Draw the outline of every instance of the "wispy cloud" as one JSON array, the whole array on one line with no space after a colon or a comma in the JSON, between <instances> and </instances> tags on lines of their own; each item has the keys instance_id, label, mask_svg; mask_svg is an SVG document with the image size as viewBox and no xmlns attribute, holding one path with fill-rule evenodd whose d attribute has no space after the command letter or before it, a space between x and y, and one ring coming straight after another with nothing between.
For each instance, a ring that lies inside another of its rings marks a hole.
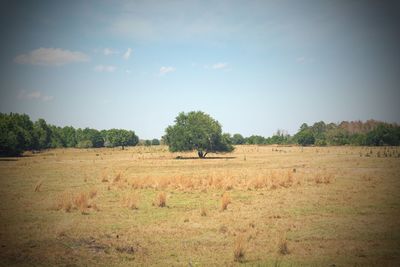
<instances>
[{"instance_id":1,"label":"wispy cloud","mask_svg":"<svg viewBox=\"0 0 400 267\"><path fill-rule=\"evenodd\" d=\"M97 65L94 69L95 71L100 72L114 72L116 69L116 67L111 65Z\"/></svg>"},{"instance_id":2,"label":"wispy cloud","mask_svg":"<svg viewBox=\"0 0 400 267\"><path fill-rule=\"evenodd\" d=\"M123 58L127 60L130 58L132 51L131 47L130 49L129 47L125 53L124 52Z\"/></svg>"},{"instance_id":3,"label":"wispy cloud","mask_svg":"<svg viewBox=\"0 0 400 267\"><path fill-rule=\"evenodd\" d=\"M104 48L103 50L103 54L106 56L112 55L119 54L119 51L109 48Z\"/></svg>"},{"instance_id":4,"label":"wispy cloud","mask_svg":"<svg viewBox=\"0 0 400 267\"><path fill-rule=\"evenodd\" d=\"M223 63L219 62L221 63L216 63L211 66L212 69L224 69L228 67L228 63Z\"/></svg>"},{"instance_id":5,"label":"wispy cloud","mask_svg":"<svg viewBox=\"0 0 400 267\"><path fill-rule=\"evenodd\" d=\"M21 90L18 95L18 99L37 100L43 101L45 102L53 100L55 98L52 96L46 95L39 91L32 91L28 92L25 90Z\"/></svg>"},{"instance_id":6,"label":"wispy cloud","mask_svg":"<svg viewBox=\"0 0 400 267\"><path fill-rule=\"evenodd\" d=\"M73 51L65 50L58 48L38 48L40 49L33 50L26 54L22 54L15 57L13 62L20 64L27 64L47 66L59 66L71 63L78 62L84 62L89 61L89 57L85 54L81 52L77 52Z\"/></svg>"},{"instance_id":7,"label":"wispy cloud","mask_svg":"<svg viewBox=\"0 0 400 267\"><path fill-rule=\"evenodd\" d=\"M228 71L232 70L229 68L229 64L224 62L217 62L219 63L215 63L211 65L204 65L203 67L206 69L221 70Z\"/></svg>"},{"instance_id":8,"label":"wispy cloud","mask_svg":"<svg viewBox=\"0 0 400 267\"><path fill-rule=\"evenodd\" d=\"M161 75L163 75L173 72L177 71L176 70L176 68L175 67L167 66L169 67L162 66L159 71L160 76Z\"/></svg>"}]
</instances>

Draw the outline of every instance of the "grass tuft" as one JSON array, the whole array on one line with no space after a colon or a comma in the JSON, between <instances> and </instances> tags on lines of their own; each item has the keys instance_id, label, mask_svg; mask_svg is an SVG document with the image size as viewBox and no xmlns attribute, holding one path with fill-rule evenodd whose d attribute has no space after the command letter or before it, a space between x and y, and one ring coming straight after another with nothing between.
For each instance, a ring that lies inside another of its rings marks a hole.
<instances>
[{"instance_id":1,"label":"grass tuft","mask_svg":"<svg viewBox=\"0 0 400 267\"><path fill-rule=\"evenodd\" d=\"M231 202L231 200L230 195L226 192L222 195L221 202L221 211L222 211L226 210L228 206Z\"/></svg>"},{"instance_id":2,"label":"grass tuft","mask_svg":"<svg viewBox=\"0 0 400 267\"><path fill-rule=\"evenodd\" d=\"M289 254L290 252L288 248L286 237L284 235L280 238L278 246L278 250L280 254L285 255Z\"/></svg>"},{"instance_id":3,"label":"grass tuft","mask_svg":"<svg viewBox=\"0 0 400 267\"><path fill-rule=\"evenodd\" d=\"M132 210L138 209L139 197L137 194L131 193L125 197L123 203L124 201L124 206L127 207Z\"/></svg>"},{"instance_id":4,"label":"grass tuft","mask_svg":"<svg viewBox=\"0 0 400 267\"><path fill-rule=\"evenodd\" d=\"M159 192L157 195L155 200L153 204L156 206L161 207L166 207L167 196L165 192Z\"/></svg>"},{"instance_id":5,"label":"grass tuft","mask_svg":"<svg viewBox=\"0 0 400 267\"><path fill-rule=\"evenodd\" d=\"M200 211L201 216L205 217L205 215L206 217L208 213L206 208L203 206L201 208L201 213Z\"/></svg>"},{"instance_id":6,"label":"grass tuft","mask_svg":"<svg viewBox=\"0 0 400 267\"><path fill-rule=\"evenodd\" d=\"M41 180L37 182L34 189L34 192L39 192L41 187L43 183L43 180Z\"/></svg>"},{"instance_id":7,"label":"grass tuft","mask_svg":"<svg viewBox=\"0 0 400 267\"><path fill-rule=\"evenodd\" d=\"M83 214L85 214L87 211L88 205L89 207L88 201L88 197L86 193L81 192L76 195L73 201L75 207Z\"/></svg>"},{"instance_id":8,"label":"grass tuft","mask_svg":"<svg viewBox=\"0 0 400 267\"><path fill-rule=\"evenodd\" d=\"M245 240L243 236L240 236L235 240L234 245L234 261L239 262L243 262L245 257L245 251L246 253L245 246Z\"/></svg>"}]
</instances>

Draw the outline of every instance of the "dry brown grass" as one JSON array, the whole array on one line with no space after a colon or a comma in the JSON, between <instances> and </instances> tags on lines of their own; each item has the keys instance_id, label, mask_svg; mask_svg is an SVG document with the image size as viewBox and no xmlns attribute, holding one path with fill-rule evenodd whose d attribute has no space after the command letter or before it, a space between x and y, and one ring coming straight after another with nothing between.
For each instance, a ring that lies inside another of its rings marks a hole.
<instances>
[{"instance_id":1,"label":"dry brown grass","mask_svg":"<svg viewBox=\"0 0 400 267\"><path fill-rule=\"evenodd\" d=\"M153 204L158 207L166 207L167 197L166 193L164 192L159 192L156 196L155 200L154 200Z\"/></svg>"},{"instance_id":2,"label":"dry brown grass","mask_svg":"<svg viewBox=\"0 0 400 267\"><path fill-rule=\"evenodd\" d=\"M14 161L0 161L0 176L13 179L0 179L1 212L0 219L1 239L7 246L0 251L0 257L5 266L42 264L47 266L68 265L93 265L124 266L128 263L137 266L173 266L191 263L195 265L230 266L242 261L254 265L269 266L277 256L284 266L310 265L322 266L333 262L339 266L368 265L371 261L386 266L399 266L400 258L396 244L399 238L392 232L396 229L400 213L398 189L400 184L398 177L400 170L399 159L381 152L378 159L376 148L332 147L322 148L306 147L282 147L271 152L271 146L238 146L229 159L221 155L212 155L213 159L197 160L192 153L169 153L166 147L137 147L124 149L78 149L50 150ZM83 216L75 203L81 191L87 195L86 213L90 212L90 216ZM157 201L159 191L168 194L164 209L153 207L163 201ZM224 191L233 201L223 213L222 199ZM45 181L39 193L35 193L33 176ZM140 202L131 205L127 199L131 195L140 197ZM59 235L54 231L57 225L63 225L68 222ZM288 239L279 240L281 231L288 234ZM56 205L60 213L45 209ZM372 149L371 157L359 157ZM123 174L115 184L114 180L118 172ZM244 243L237 241L239 235L245 236ZM179 154L186 160L175 160ZM362 248L362 252L357 253L357 248Z\"/></svg>"},{"instance_id":3,"label":"dry brown grass","mask_svg":"<svg viewBox=\"0 0 400 267\"><path fill-rule=\"evenodd\" d=\"M203 206L201 208L200 215L204 217L207 216L208 212L206 208Z\"/></svg>"},{"instance_id":4,"label":"dry brown grass","mask_svg":"<svg viewBox=\"0 0 400 267\"><path fill-rule=\"evenodd\" d=\"M120 172L118 173L117 174L114 178L113 181L113 183L117 183L121 181L122 177L122 173Z\"/></svg>"},{"instance_id":5,"label":"dry brown grass","mask_svg":"<svg viewBox=\"0 0 400 267\"><path fill-rule=\"evenodd\" d=\"M290 253L289 249L288 248L286 236L285 234L282 234L279 240L278 247L278 252L283 255L286 255Z\"/></svg>"},{"instance_id":6,"label":"dry brown grass","mask_svg":"<svg viewBox=\"0 0 400 267\"><path fill-rule=\"evenodd\" d=\"M329 173L325 171L324 172L320 172L315 174L314 179L315 183L318 184L329 184L333 182L334 180L334 175L331 173Z\"/></svg>"},{"instance_id":7,"label":"dry brown grass","mask_svg":"<svg viewBox=\"0 0 400 267\"><path fill-rule=\"evenodd\" d=\"M57 200L56 207L57 210L64 210L65 212L69 212L72 210L73 206L72 197L71 193L67 192L63 192L58 198Z\"/></svg>"},{"instance_id":8,"label":"dry brown grass","mask_svg":"<svg viewBox=\"0 0 400 267\"><path fill-rule=\"evenodd\" d=\"M129 208L130 209L134 210L139 208L138 203L139 205L139 197L136 193L132 192L130 192L124 197L123 202L124 206Z\"/></svg>"},{"instance_id":9,"label":"dry brown grass","mask_svg":"<svg viewBox=\"0 0 400 267\"><path fill-rule=\"evenodd\" d=\"M97 196L97 189L94 188L90 190L89 193L89 198L92 199Z\"/></svg>"},{"instance_id":10,"label":"dry brown grass","mask_svg":"<svg viewBox=\"0 0 400 267\"><path fill-rule=\"evenodd\" d=\"M43 180L41 180L37 182L34 188L34 192L39 192L43 183Z\"/></svg>"},{"instance_id":11,"label":"dry brown grass","mask_svg":"<svg viewBox=\"0 0 400 267\"><path fill-rule=\"evenodd\" d=\"M231 202L231 198L229 194L229 193L226 192L222 195L221 200L221 211L222 211L226 210L228 206Z\"/></svg>"},{"instance_id":12,"label":"dry brown grass","mask_svg":"<svg viewBox=\"0 0 400 267\"><path fill-rule=\"evenodd\" d=\"M246 250L245 243L245 239L243 235L239 235L241 236L237 237L234 243L234 261L241 262L243 262L245 257Z\"/></svg>"},{"instance_id":13,"label":"dry brown grass","mask_svg":"<svg viewBox=\"0 0 400 267\"><path fill-rule=\"evenodd\" d=\"M88 196L86 193L82 192L80 192L74 197L73 202L75 207L83 214L85 214L87 211L89 205L88 200Z\"/></svg>"},{"instance_id":14,"label":"dry brown grass","mask_svg":"<svg viewBox=\"0 0 400 267\"><path fill-rule=\"evenodd\" d=\"M98 211L99 210L96 204L94 203L89 203L89 198L92 193L93 196L93 191L88 192L90 193L83 192L79 192L75 194L74 194L70 192L66 191L64 192L58 196L55 207L56 210L62 210L66 212L70 212L73 210L78 210L83 214L87 214L89 208L91 208Z\"/></svg>"}]
</instances>

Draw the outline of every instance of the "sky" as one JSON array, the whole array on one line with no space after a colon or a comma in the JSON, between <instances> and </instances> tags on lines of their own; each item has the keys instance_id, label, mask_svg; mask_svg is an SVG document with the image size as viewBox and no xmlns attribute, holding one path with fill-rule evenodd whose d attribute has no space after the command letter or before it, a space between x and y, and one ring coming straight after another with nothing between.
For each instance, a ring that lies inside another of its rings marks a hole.
<instances>
[{"instance_id":1,"label":"sky","mask_svg":"<svg viewBox=\"0 0 400 267\"><path fill-rule=\"evenodd\" d=\"M394 1L308 0L276 1L57 1L0 1L0 112L27 113L33 121L43 117L48 123L60 126L89 127L99 129L119 128L133 130L143 139L160 138L179 113L200 110L209 114L221 123L223 131L233 134L270 136L279 129L294 135L303 122L310 124L318 121L333 122L374 119L400 123L400 14L400 5Z\"/></svg>"}]
</instances>

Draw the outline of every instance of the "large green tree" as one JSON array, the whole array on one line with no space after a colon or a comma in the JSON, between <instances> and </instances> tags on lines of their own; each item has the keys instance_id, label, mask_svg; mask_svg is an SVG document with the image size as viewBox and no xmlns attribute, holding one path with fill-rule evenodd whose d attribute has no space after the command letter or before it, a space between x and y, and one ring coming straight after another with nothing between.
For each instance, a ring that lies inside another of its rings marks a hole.
<instances>
[{"instance_id":1,"label":"large green tree","mask_svg":"<svg viewBox=\"0 0 400 267\"><path fill-rule=\"evenodd\" d=\"M211 116L200 111L194 111L187 113L182 112L176 117L174 125L167 127L164 139L169 147L169 150L173 152L182 151L189 151L196 150L200 158L204 158L209 152L230 152L234 149L231 143L231 137L226 134L222 134L221 126L218 121L214 120Z\"/></svg>"},{"instance_id":2,"label":"large green tree","mask_svg":"<svg viewBox=\"0 0 400 267\"><path fill-rule=\"evenodd\" d=\"M139 141L137 135L136 137L135 132L121 129L111 129L104 132L103 133L103 134L105 138L105 146L112 147L121 146L123 150L125 146L133 146L137 145L138 141Z\"/></svg>"}]
</instances>

